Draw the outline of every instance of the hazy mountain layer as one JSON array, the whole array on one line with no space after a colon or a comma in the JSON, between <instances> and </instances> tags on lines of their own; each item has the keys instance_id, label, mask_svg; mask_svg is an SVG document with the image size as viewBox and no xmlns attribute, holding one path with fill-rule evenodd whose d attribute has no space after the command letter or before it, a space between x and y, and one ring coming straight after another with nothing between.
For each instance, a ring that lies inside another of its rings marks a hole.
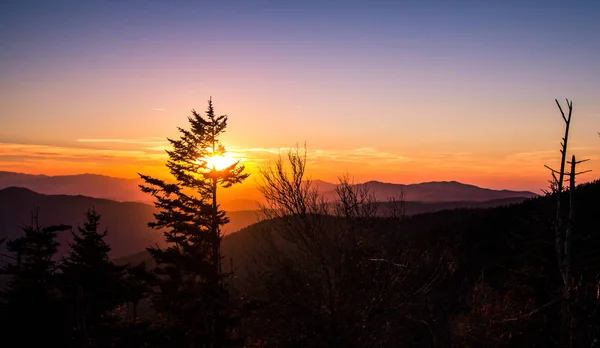
<instances>
[{"instance_id":1,"label":"hazy mountain layer","mask_svg":"<svg viewBox=\"0 0 600 348\"><path fill-rule=\"evenodd\" d=\"M44 194L82 195L92 197L109 199L124 202L129 201L151 203L151 197L141 192L138 186L142 181L135 179L124 179L92 174L87 174L60 176L32 175L28 174L8 172L0 172L0 189L13 186L22 187ZM464 201L481 202L493 200L520 197L536 197L535 193L524 191L494 190L483 188L454 181L446 182L430 182L406 185L371 181L367 184L378 200L387 201L390 196L397 196L404 192L406 201L425 202L449 202ZM221 203L223 208L227 210L257 210L259 196L255 188L250 186L240 188L234 188L223 191ZM330 199L335 199L335 184L315 179L315 184L323 195Z\"/></svg>"},{"instance_id":2,"label":"hazy mountain layer","mask_svg":"<svg viewBox=\"0 0 600 348\"><path fill-rule=\"evenodd\" d=\"M137 252L152 244L164 242L162 232L148 228L146 224L154 219L153 215L156 211L154 207L147 204L131 202L119 202L111 200L83 196L61 195L46 195L37 193L28 189L17 187L12 187L0 190L0 238L6 237L12 238L21 234L20 226L31 223L32 212L38 211L40 225L67 224L75 227L84 221L84 214L88 209L93 208L102 215L101 222L101 228L108 228L107 242L112 246L111 256L118 257ZM228 214L231 221L224 230L225 233L236 231L259 220L255 211L236 211ZM58 238L62 245L60 250L64 251L72 237L68 232Z\"/></svg>"}]
</instances>

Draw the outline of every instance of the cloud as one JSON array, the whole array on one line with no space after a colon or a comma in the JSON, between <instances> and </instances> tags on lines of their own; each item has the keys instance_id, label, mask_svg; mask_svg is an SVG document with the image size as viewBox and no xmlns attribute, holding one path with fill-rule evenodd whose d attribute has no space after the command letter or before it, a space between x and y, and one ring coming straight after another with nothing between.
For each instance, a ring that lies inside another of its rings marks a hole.
<instances>
[{"instance_id":1,"label":"cloud","mask_svg":"<svg viewBox=\"0 0 600 348\"><path fill-rule=\"evenodd\" d=\"M546 150L523 152L519 152L507 155L505 159L510 159L521 162L528 163L537 163L547 161L556 161L554 160L560 161L560 156L558 148L557 150Z\"/></svg>"},{"instance_id":2,"label":"cloud","mask_svg":"<svg viewBox=\"0 0 600 348\"><path fill-rule=\"evenodd\" d=\"M18 160L29 161L41 161L80 162L84 161L97 162L113 162L117 164L124 161L151 163L161 163L164 159L165 155L161 154L154 154L139 150L92 149L62 146L28 144L0 143L0 165L6 159L12 161Z\"/></svg>"},{"instance_id":3,"label":"cloud","mask_svg":"<svg viewBox=\"0 0 600 348\"><path fill-rule=\"evenodd\" d=\"M145 147L144 149L149 151L158 152L164 152L165 150L169 150L170 148L166 143L165 145L153 146L149 147Z\"/></svg>"},{"instance_id":4,"label":"cloud","mask_svg":"<svg viewBox=\"0 0 600 348\"><path fill-rule=\"evenodd\" d=\"M167 144L168 142L163 138L147 138L145 139L77 139L77 142L84 143L110 143L131 144L150 145L154 145Z\"/></svg>"},{"instance_id":5,"label":"cloud","mask_svg":"<svg viewBox=\"0 0 600 348\"><path fill-rule=\"evenodd\" d=\"M227 148L230 150L244 151L247 152L260 152L267 153L276 154L280 153L283 149L289 149L287 148L255 148L257 147L250 148L232 147Z\"/></svg>"},{"instance_id":6,"label":"cloud","mask_svg":"<svg viewBox=\"0 0 600 348\"><path fill-rule=\"evenodd\" d=\"M374 161L397 162L408 162L413 159L389 152L381 151L371 147L360 148L343 150L323 149L307 149L307 157L309 161L315 162L322 162L327 161L332 162L359 163L363 163L370 160ZM236 147L231 149L247 157L251 160L260 158L263 162L265 157L276 158L272 155L284 154L295 147L286 146L277 148L256 148L258 147L246 148ZM253 153L253 155L246 153ZM257 154L262 153L262 155Z\"/></svg>"}]
</instances>

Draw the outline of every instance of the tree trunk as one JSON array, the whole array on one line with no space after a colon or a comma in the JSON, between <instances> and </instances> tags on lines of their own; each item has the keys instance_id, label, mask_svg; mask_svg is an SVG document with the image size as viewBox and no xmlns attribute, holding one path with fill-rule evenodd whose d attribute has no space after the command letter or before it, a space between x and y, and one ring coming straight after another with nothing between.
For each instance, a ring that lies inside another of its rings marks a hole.
<instances>
[{"instance_id":1,"label":"tree trunk","mask_svg":"<svg viewBox=\"0 0 600 348\"><path fill-rule=\"evenodd\" d=\"M570 178L569 201L569 213L565 235L564 246L564 272L567 282L565 285L565 318L567 325L567 341L569 347L573 347L574 330L571 306L572 296L571 267L571 244L573 235L575 207L575 191L576 185L575 181L576 171L576 159L573 154L571 162Z\"/></svg>"},{"instance_id":2,"label":"tree trunk","mask_svg":"<svg viewBox=\"0 0 600 348\"><path fill-rule=\"evenodd\" d=\"M212 207L213 213L211 230L213 239L212 248L212 259L214 271L214 282L212 285L214 288L214 297L215 295L213 311L214 318L213 319L213 332L214 338L213 343L213 347L218 348L222 347L222 326L220 314L221 288L221 283L220 250L220 244L217 197L217 178L212 178Z\"/></svg>"}]
</instances>

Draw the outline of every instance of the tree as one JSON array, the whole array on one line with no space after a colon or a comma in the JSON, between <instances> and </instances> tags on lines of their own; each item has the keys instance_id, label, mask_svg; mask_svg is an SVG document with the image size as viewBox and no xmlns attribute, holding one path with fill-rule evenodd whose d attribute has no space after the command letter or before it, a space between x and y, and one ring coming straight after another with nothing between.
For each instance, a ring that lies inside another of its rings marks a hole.
<instances>
[{"instance_id":1,"label":"tree","mask_svg":"<svg viewBox=\"0 0 600 348\"><path fill-rule=\"evenodd\" d=\"M109 258L108 254L111 249L104 239L109 231L105 230L101 232L99 228L101 215L92 209L85 212L86 220L82 227L78 226L77 232L71 231L74 242L70 247L69 255L62 260L60 267L62 271L61 278L61 289L69 310L69 321L79 346L85 346L96 345L98 341L103 339L102 329L111 322L110 312L118 306L123 300L125 290L123 280L125 267L115 265Z\"/></svg>"},{"instance_id":2,"label":"tree","mask_svg":"<svg viewBox=\"0 0 600 348\"><path fill-rule=\"evenodd\" d=\"M61 304L57 285L55 256L59 244L56 240L57 233L68 230L70 226L63 225L49 226L40 226L36 215L32 217L32 224L22 227L24 235L20 237L7 242L7 248L13 262L8 263L4 269L4 273L10 278L7 288L1 292L0 309L0 325L4 331L3 340L10 342L16 342L24 346L34 346L42 340L47 344L59 344L63 342L63 310Z\"/></svg>"},{"instance_id":3,"label":"tree","mask_svg":"<svg viewBox=\"0 0 600 348\"><path fill-rule=\"evenodd\" d=\"M222 272L220 247L222 236L221 227L229 221L218 205L218 190L240 183L248 177L239 161L218 169L215 159L223 159L226 151L220 140L227 126L227 115L215 116L212 100L209 100L205 118L192 109L192 116L188 118L190 129L177 128L181 134L179 139L167 139L174 149L166 151L169 158L166 164L175 182L170 182L140 174L146 184L140 185L143 192L151 194L159 211L149 226L158 229L164 228L167 248L152 247L148 249L157 264L156 272L160 280L157 285L159 289L154 298L155 307L162 316L167 334L176 346L207 346L220 347L226 344L228 317L224 312L228 307L228 296L224 280L229 274Z\"/></svg>"},{"instance_id":4,"label":"tree","mask_svg":"<svg viewBox=\"0 0 600 348\"><path fill-rule=\"evenodd\" d=\"M119 325L113 332L111 342L113 347L154 347L153 342L160 341L160 335L158 341L152 334L161 334L160 330L153 330L154 326L149 312L151 312L148 301L152 290L151 285L156 282L155 275L147 269L146 262L142 262L136 265L127 264L124 277L122 278L124 290L122 296L123 302L113 313L119 320ZM142 309L141 314L138 313L138 306Z\"/></svg>"},{"instance_id":5,"label":"tree","mask_svg":"<svg viewBox=\"0 0 600 348\"><path fill-rule=\"evenodd\" d=\"M137 265L133 266L129 264L126 269L126 275L124 279L124 283L126 288L125 297L126 302L131 305L131 322L133 325L137 324L138 318L138 307L141 301L148 298L151 291L150 285L155 279L152 273L147 271L147 267L145 262L142 262Z\"/></svg>"},{"instance_id":6,"label":"tree","mask_svg":"<svg viewBox=\"0 0 600 348\"><path fill-rule=\"evenodd\" d=\"M261 171L262 185L258 188L267 202L261 211L268 220L264 222L262 248L256 251L256 271L254 275L256 296L267 304L257 311L256 322L247 321L246 330L264 341L265 346L359 347L370 346L404 346L422 340L432 343L428 303L429 291L451 273L449 255L443 252L432 258L439 248L421 248L414 245L398 231L402 218L402 197L386 202L377 202L367 186L354 184L347 176L341 177L336 190L337 200L327 201L319 194L318 189L306 176L306 153L296 148ZM382 206L392 212L385 219L378 212Z\"/></svg>"},{"instance_id":7,"label":"tree","mask_svg":"<svg viewBox=\"0 0 600 348\"><path fill-rule=\"evenodd\" d=\"M5 262L7 262L3 259L7 258L11 258L10 256L5 254L6 253L0 252L0 261ZM0 248L3 246L6 241L6 238L2 238L1 240L0 238ZM0 271L0 275L3 274L3 270L1 268ZM3 249L1 249L0 250L1 251Z\"/></svg>"},{"instance_id":8,"label":"tree","mask_svg":"<svg viewBox=\"0 0 600 348\"><path fill-rule=\"evenodd\" d=\"M559 171L546 165L545 167L551 171L552 177L550 181L550 190L545 192L550 195L555 195L556 199L556 206L554 223L555 245L558 264L558 268L562 283L561 295L562 295L564 327L565 332L563 336L565 341L564 344L572 347L574 336L574 320L571 305L574 301L573 296L576 287L576 283L572 269L572 263L573 257L572 246L574 237L575 217L575 200L576 188L575 179L577 175L589 172L589 171L576 172L576 165L588 161L584 160L577 161L575 155L572 155L571 162L567 161L567 156L569 133L571 123L573 107L573 102L566 99L568 110L566 114L559 102L555 99L565 125L565 132L561 144L561 158ZM569 201L567 205L563 206L565 186L565 177L568 177L569 183ZM571 170L567 172L567 164L571 164Z\"/></svg>"}]
</instances>

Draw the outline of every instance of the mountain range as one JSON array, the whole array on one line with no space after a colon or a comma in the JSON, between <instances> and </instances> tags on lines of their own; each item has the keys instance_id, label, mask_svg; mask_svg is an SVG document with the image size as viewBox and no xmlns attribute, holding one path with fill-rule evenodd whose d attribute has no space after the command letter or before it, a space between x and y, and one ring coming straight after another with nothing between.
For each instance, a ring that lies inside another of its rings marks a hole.
<instances>
[{"instance_id":1,"label":"mountain range","mask_svg":"<svg viewBox=\"0 0 600 348\"><path fill-rule=\"evenodd\" d=\"M121 202L104 198L91 197L81 194L42 194L28 188L11 186L0 190L0 238L15 238L22 233L20 226L32 223L32 214L37 214L40 225L65 224L75 227L84 222L84 213L89 209L93 208L102 215L101 228L108 228L107 242L112 246L111 257L118 258L138 252L151 245L163 243L162 232L147 227L148 222L153 221L156 210L153 205L137 202ZM439 191L440 201L405 201L405 212L410 215L459 208L486 208L518 203L534 195L527 192L498 191L483 189L474 186L457 183L435 183L416 185L400 185L371 182L370 186L375 195L383 200L398 193L401 189L432 200L435 196L435 190ZM62 189L68 192L77 192L78 184L68 182L67 177L23 176L1 173L0 178L18 180L23 184L36 184L47 191L58 192ZM261 214L256 210L231 210L226 213L231 222L222 228L225 234L236 232L259 221ZM82 192L108 195L119 192L109 182L126 183L128 179L120 179L91 175L76 176L75 182L85 186L100 182L105 191L94 188L82 188ZM72 236L67 232L59 236L60 253L66 251ZM317 182L324 195L332 195L335 188L334 184ZM379 211L384 215L386 210L386 202L381 202ZM450 200L453 194L460 198L469 198L472 200ZM463 187L467 188L463 193L459 190ZM52 186L56 182L64 185Z\"/></svg>"},{"instance_id":2,"label":"mountain range","mask_svg":"<svg viewBox=\"0 0 600 348\"><path fill-rule=\"evenodd\" d=\"M86 174L53 176L43 175L36 175L12 172L0 171L0 189L10 187L21 187L29 189L39 193L54 195L58 194L69 195L81 195L85 196L109 199L117 201L150 202L149 196L141 191L138 186L142 181L138 179L132 179L118 178L94 174Z\"/></svg>"},{"instance_id":3,"label":"mountain range","mask_svg":"<svg viewBox=\"0 0 600 348\"><path fill-rule=\"evenodd\" d=\"M364 185L368 187L370 193L374 195L377 201L386 201L391 197L398 197L402 194L406 201L415 202L454 202L458 201L481 202L500 199L506 199L518 197L532 198L539 195L532 192L526 191L496 190L484 188L455 181L445 181L429 182L413 184L402 184L386 183L375 181L370 181L358 185ZM321 192L328 198L334 199L336 195L335 190L335 185L317 180L316 184ZM322 190L326 187L326 191Z\"/></svg>"},{"instance_id":4,"label":"mountain range","mask_svg":"<svg viewBox=\"0 0 600 348\"><path fill-rule=\"evenodd\" d=\"M0 171L0 189L14 186L27 188L39 193L54 195L60 194L69 195L80 195L108 199L121 202L137 202L152 203L151 197L141 192L138 185L143 182L139 179L130 179L118 178L94 174L85 174L58 176L36 175ZM537 196L534 192L524 191L494 190L461 183L454 181L430 182L411 184L399 184L370 181L365 183L378 201L387 201L390 196L399 196L402 192L406 201L417 202L482 202L499 199L522 197L528 198ZM234 188L224 191L221 202L222 207L226 210L253 210L257 209L260 198L256 189L247 184L245 189ZM334 199L336 184L318 180L313 181L320 193L329 199Z\"/></svg>"},{"instance_id":5,"label":"mountain range","mask_svg":"<svg viewBox=\"0 0 600 348\"><path fill-rule=\"evenodd\" d=\"M11 187L0 190L0 238L15 238L22 233L20 226L27 225L32 222L32 215L37 215L39 224L43 226L58 224L72 225L75 230L78 225L82 225L85 218L84 214L87 210L92 208L102 215L99 227L108 229L107 242L112 246L111 257L119 257L133 253L152 245L157 244L162 245L164 239L161 231L152 229L147 226L148 222L153 221L156 210L152 205L135 202L119 202L106 199L89 197L80 195L49 195L41 194L25 188L17 187ZM257 211L232 211L227 214L231 222L224 227L224 233L234 232L259 220ZM58 253L63 253L68 247L71 237L70 232L59 234L58 241L62 244Z\"/></svg>"}]
</instances>

